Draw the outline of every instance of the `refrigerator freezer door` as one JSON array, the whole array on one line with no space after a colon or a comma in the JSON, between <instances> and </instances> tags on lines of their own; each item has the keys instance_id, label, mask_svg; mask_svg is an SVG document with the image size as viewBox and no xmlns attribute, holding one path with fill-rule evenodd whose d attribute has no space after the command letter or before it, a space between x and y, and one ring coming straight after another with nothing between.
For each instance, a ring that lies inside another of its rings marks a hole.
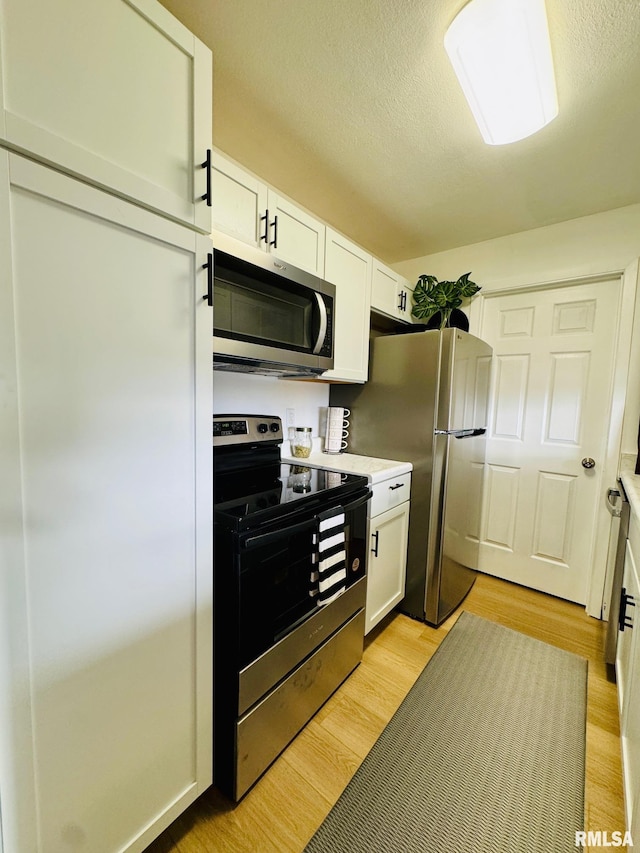
<instances>
[{"instance_id":1,"label":"refrigerator freezer door","mask_svg":"<svg viewBox=\"0 0 640 853\"><path fill-rule=\"evenodd\" d=\"M488 423L489 390L491 367L492 349L488 344L473 336L456 329L445 329L442 333L442 349L437 422L435 428L448 431L468 430L487 427Z\"/></svg>"}]
</instances>

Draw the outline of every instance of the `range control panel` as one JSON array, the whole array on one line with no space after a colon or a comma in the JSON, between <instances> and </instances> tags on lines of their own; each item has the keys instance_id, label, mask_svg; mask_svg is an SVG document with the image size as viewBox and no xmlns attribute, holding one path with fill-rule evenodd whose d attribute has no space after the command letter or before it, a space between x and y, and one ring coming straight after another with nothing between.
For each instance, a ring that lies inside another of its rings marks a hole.
<instances>
[{"instance_id":1,"label":"range control panel","mask_svg":"<svg viewBox=\"0 0 640 853\"><path fill-rule=\"evenodd\" d=\"M264 415L225 415L213 415L213 446L222 446L261 442L281 443L283 439L282 422L278 416Z\"/></svg>"}]
</instances>

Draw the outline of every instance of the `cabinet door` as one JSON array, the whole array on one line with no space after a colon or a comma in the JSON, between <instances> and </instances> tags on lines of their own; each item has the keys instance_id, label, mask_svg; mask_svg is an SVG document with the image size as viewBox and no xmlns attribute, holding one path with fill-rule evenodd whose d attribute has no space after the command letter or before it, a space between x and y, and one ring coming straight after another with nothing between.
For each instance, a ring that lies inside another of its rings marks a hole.
<instances>
[{"instance_id":1,"label":"cabinet door","mask_svg":"<svg viewBox=\"0 0 640 853\"><path fill-rule=\"evenodd\" d=\"M640 620L637 613L640 606L640 583L631 539L628 539L623 584L634 605L629 604L626 608L626 621L634 626L619 633L616 667L621 706L621 720L620 724L623 766L624 785L627 819L629 826L636 824L638 820L635 810L637 806L640 789ZM632 518L630 532L630 536L634 535L637 522Z\"/></svg>"},{"instance_id":2,"label":"cabinet door","mask_svg":"<svg viewBox=\"0 0 640 853\"><path fill-rule=\"evenodd\" d=\"M407 280L374 258L371 303L371 308L391 317L411 322L412 291Z\"/></svg>"},{"instance_id":3,"label":"cabinet door","mask_svg":"<svg viewBox=\"0 0 640 853\"><path fill-rule=\"evenodd\" d=\"M358 382L365 382L368 375L369 323L372 259L365 251L327 227L325 278L336 286L336 298L334 328L335 332L334 369L324 373L321 378Z\"/></svg>"},{"instance_id":4,"label":"cabinet door","mask_svg":"<svg viewBox=\"0 0 640 853\"><path fill-rule=\"evenodd\" d=\"M267 186L256 178L216 152L212 153L212 228L227 234L255 247L266 249L266 230Z\"/></svg>"},{"instance_id":5,"label":"cabinet door","mask_svg":"<svg viewBox=\"0 0 640 853\"><path fill-rule=\"evenodd\" d=\"M631 652L634 630L627 627L624 631L619 632L616 654L616 676L621 717L624 717L624 710L627 704L628 683L631 666ZM623 586L627 594L633 596L632 601L637 601L637 591L635 581L637 574L634 556L629 540L627 540L625 561L623 575ZM635 623L637 620L635 616L636 607L640 605L626 607L626 612L628 620Z\"/></svg>"},{"instance_id":6,"label":"cabinet door","mask_svg":"<svg viewBox=\"0 0 640 853\"><path fill-rule=\"evenodd\" d=\"M211 148L212 71L211 52L155 0L63 0L0 0L1 40L0 111L5 110L3 136L10 145L41 160L205 232L210 232L210 209L202 198L206 191L205 151Z\"/></svg>"},{"instance_id":7,"label":"cabinet door","mask_svg":"<svg viewBox=\"0 0 640 853\"><path fill-rule=\"evenodd\" d=\"M268 190L268 205L267 203L269 223L268 242L270 251L282 260L323 278L325 267L325 225L288 200L280 196L274 190Z\"/></svg>"},{"instance_id":8,"label":"cabinet door","mask_svg":"<svg viewBox=\"0 0 640 853\"><path fill-rule=\"evenodd\" d=\"M403 305L400 313L402 319L409 323L417 322L412 315L414 289L406 279L401 279L398 300Z\"/></svg>"},{"instance_id":9,"label":"cabinet door","mask_svg":"<svg viewBox=\"0 0 640 853\"><path fill-rule=\"evenodd\" d=\"M370 552L369 556L365 622L365 635L403 599L405 590L408 525L410 502L405 502L370 520Z\"/></svg>"},{"instance_id":10,"label":"cabinet door","mask_svg":"<svg viewBox=\"0 0 640 853\"><path fill-rule=\"evenodd\" d=\"M15 317L15 346L2 348L9 406L0 408L4 433L11 441L10 495L3 490L1 517L11 519L9 563L3 566L0 599L12 618L0 620L0 772L5 850L53 853L77 847L95 853L139 852L211 782L211 667L212 465L210 427L212 405L210 347L212 316L206 300L206 273L202 268L211 241L187 229L19 156L0 152L0 220L12 228L2 237L14 274L0 277L1 314ZM17 387L20 430L10 419Z\"/></svg>"}]
</instances>

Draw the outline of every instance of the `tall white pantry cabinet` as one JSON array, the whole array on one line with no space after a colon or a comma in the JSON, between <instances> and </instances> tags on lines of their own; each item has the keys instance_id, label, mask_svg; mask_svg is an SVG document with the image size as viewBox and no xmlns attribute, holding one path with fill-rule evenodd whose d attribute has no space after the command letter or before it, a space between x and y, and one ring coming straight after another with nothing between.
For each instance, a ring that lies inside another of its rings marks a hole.
<instances>
[{"instance_id":1,"label":"tall white pantry cabinet","mask_svg":"<svg viewBox=\"0 0 640 853\"><path fill-rule=\"evenodd\" d=\"M211 783L212 389L211 352L212 313L207 296L210 214L206 200L211 142L211 54L155 0L0 0L0 853L138 853Z\"/></svg>"}]
</instances>

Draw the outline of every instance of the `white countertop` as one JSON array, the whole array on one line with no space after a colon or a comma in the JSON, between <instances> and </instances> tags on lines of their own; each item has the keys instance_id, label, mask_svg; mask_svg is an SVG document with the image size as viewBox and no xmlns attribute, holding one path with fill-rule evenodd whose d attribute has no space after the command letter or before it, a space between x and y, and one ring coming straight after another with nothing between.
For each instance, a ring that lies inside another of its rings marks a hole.
<instances>
[{"instance_id":1,"label":"white countertop","mask_svg":"<svg viewBox=\"0 0 640 853\"><path fill-rule=\"evenodd\" d=\"M358 474L367 477L370 483L374 484L412 471L412 463L365 456L350 453L330 454L321 451L321 442L314 439L311 455L306 458L294 457L289 455L290 451L289 443L285 442L282 447L282 462L316 468L323 468L342 472Z\"/></svg>"},{"instance_id":2,"label":"white countertop","mask_svg":"<svg viewBox=\"0 0 640 853\"><path fill-rule=\"evenodd\" d=\"M640 520L640 475L635 474L636 455L632 454L623 454L621 458L620 469L620 477L629 501L632 510L636 515Z\"/></svg>"}]
</instances>

